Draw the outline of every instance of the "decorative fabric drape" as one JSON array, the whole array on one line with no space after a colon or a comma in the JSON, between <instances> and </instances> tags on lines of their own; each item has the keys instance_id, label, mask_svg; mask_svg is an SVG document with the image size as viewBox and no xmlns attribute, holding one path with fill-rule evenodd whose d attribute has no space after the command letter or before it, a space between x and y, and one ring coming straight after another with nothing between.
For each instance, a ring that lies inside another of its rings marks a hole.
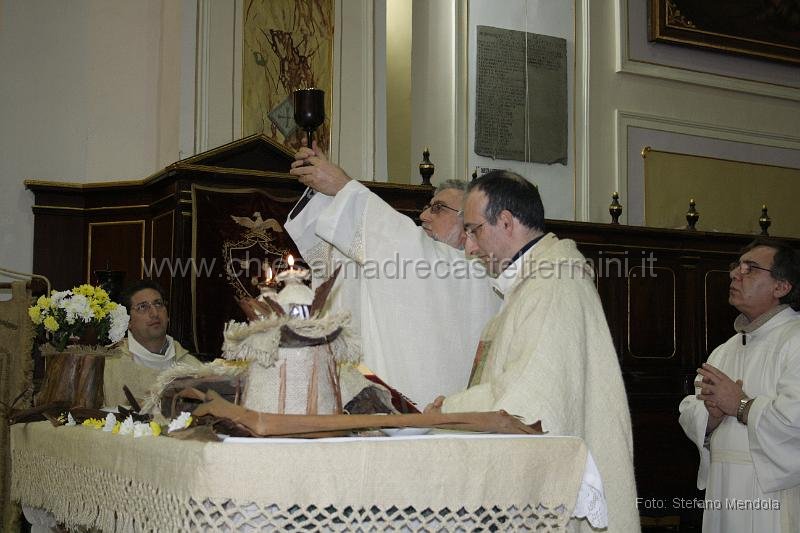
<instances>
[{"instance_id":1,"label":"decorative fabric drape","mask_svg":"<svg viewBox=\"0 0 800 533\"><path fill-rule=\"evenodd\" d=\"M262 265L265 260L271 265L291 254L298 259L299 253L279 221L285 220L297 197L293 195L287 198L275 197L259 189L246 188L232 189L205 187L194 185L193 190L193 233L192 256L194 267L188 274L192 276L193 304L192 311L195 348L197 352L218 356L221 350L223 326L231 319L241 321L245 319L235 299L259 294L252 282L253 277L264 276Z\"/></svg>"},{"instance_id":2,"label":"decorative fabric drape","mask_svg":"<svg viewBox=\"0 0 800 533\"><path fill-rule=\"evenodd\" d=\"M28 506L46 509L69 527L86 526L108 531L172 531L279 530L302 522L315 530L383 530L423 522L415 531L470 530L504 524L500 529L562 530L573 513L588 460L587 448L581 438L492 435L438 435L418 440L411 438L324 439L308 441L301 439L244 439L235 443L206 443L162 437L133 438L81 427L53 427L47 422L14 425L12 429L14 467L13 496Z\"/></svg>"},{"instance_id":3,"label":"decorative fabric drape","mask_svg":"<svg viewBox=\"0 0 800 533\"><path fill-rule=\"evenodd\" d=\"M31 303L31 295L25 281L13 281L11 290L12 300L0 301L0 401L4 405L0 405L0 531L14 531L18 529L19 509L17 505L12 503L10 498L11 464L9 434L7 419L7 408L16 397L32 383L33 362L31 356L33 337L33 326L27 314L27 309ZM30 407L32 392L30 388L17 404L17 407Z\"/></svg>"}]
</instances>

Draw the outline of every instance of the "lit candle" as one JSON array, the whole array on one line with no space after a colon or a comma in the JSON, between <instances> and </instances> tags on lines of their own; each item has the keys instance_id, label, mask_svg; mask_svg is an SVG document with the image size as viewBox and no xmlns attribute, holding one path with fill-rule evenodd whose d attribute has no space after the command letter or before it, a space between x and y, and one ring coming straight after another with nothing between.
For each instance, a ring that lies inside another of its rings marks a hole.
<instances>
[{"instance_id":1,"label":"lit candle","mask_svg":"<svg viewBox=\"0 0 800 533\"><path fill-rule=\"evenodd\" d=\"M260 293L256 300L266 304L266 297L274 301L277 300L277 292L273 286L273 275L271 267L269 267L267 262L265 261L263 265L264 271L264 277L262 282L258 284L258 286ZM257 309L255 309L255 312L261 320L267 317Z\"/></svg>"},{"instance_id":2,"label":"lit candle","mask_svg":"<svg viewBox=\"0 0 800 533\"><path fill-rule=\"evenodd\" d=\"M295 268L293 255L288 255L287 262L289 265L289 269L285 270L277 275L277 280L285 283L284 288L278 293L277 298L278 302L290 316L302 318L308 318L308 309L313 301L314 294L312 290L302 282L310 277L310 270L301 267Z\"/></svg>"},{"instance_id":3,"label":"lit candle","mask_svg":"<svg viewBox=\"0 0 800 533\"><path fill-rule=\"evenodd\" d=\"M295 268L294 264L295 262L293 257L290 253L287 258L287 262L290 268L279 273L276 278L279 282L294 283L302 283L303 280L309 279L310 275L310 270L300 267Z\"/></svg>"}]
</instances>

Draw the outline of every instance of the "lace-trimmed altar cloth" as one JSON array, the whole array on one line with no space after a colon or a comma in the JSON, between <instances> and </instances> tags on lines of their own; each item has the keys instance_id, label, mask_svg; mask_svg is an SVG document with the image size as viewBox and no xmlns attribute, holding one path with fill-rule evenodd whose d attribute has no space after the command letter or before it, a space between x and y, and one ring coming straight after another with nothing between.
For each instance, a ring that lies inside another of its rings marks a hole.
<instances>
[{"instance_id":1,"label":"lace-trimmed altar cloth","mask_svg":"<svg viewBox=\"0 0 800 533\"><path fill-rule=\"evenodd\" d=\"M586 516L595 527L604 527L607 515L598 472L582 440L575 437L550 437L444 434L410 438L346 438L313 440L261 439L256 443L204 443L157 437L135 439L81 427L54 427L43 422L12 427L12 497L26 505L47 510L67 526L95 527L107 531L168 530L172 531L284 529L289 524L307 524L312 530L395 529L418 531L539 528L543 531L562 530L573 515Z\"/></svg>"}]
</instances>

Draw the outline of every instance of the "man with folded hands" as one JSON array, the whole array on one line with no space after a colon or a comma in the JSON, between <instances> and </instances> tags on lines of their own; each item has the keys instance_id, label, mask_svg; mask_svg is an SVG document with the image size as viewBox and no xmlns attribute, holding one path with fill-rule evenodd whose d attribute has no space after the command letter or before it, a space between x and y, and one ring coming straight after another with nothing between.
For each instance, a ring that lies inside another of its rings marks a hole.
<instances>
[{"instance_id":1,"label":"man with folded hands","mask_svg":"<svg viewBox=\"0 0 800 533\"><path fill-rule=\"evenodd\" d=\"M800 252L774 240L758 239L745 248L739 260L731 265L729 302L741 313L734 322L736 334L713 351L699 372L695 395L686 396L680 404L680 423L686 434L697 446L700 456L697 487L706 490L703 523L703 532L800 532L800 363Z\"/></svg>"}]
</instances>

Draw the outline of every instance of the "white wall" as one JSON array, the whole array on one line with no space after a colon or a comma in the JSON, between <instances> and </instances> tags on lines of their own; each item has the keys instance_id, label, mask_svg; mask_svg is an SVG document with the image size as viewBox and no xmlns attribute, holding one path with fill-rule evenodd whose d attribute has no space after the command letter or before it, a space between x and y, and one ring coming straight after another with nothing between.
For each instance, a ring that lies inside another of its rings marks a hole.
<instances>
[{"instance_id":1,"label":"white wall","mask_svg":"<svg viewBox=\"0 0 800 533\"><path fill-rule=\"evenodd\" d=\"M459 134L456 121L456 93L458 80L455 69L456 19L455 2L445 2L422 0L414 0L412 18L411 99L411 143L409 184L421 184L418 165L422 160L423 150L429 146L432 162L436 165L432 183L437 184L448 179L467 179L456 172L455 147L456 139Z\"/></svg>"},{"instance_id":2,"label":"white wall","mask_svg":"<svg viewBox=\"0 0 800 533\"><path fill-rule=\"evenodd\" d=\"M510 0L501 3L494 0L470 0L469 23L469 102L468 125L469 129L468 148L470 174L475 167L513 170L538 185L545 208L546 218L573 219L575 215L574 205L576 176L575 165L574 116L573 112L575 69L573 61L575 50L575 17L572 3L564 0ZM475 133L476 57L478 24L563 38L567 40L568 134L568 165L555 164L549 165L508 160L496 160L476 154L474 150Z\"/></svg>"},{"instance_id":3,"label":"white wall","mask_svg":"<svg viewBox=\"0 0 800 533\"><path fill-rule=\"evenodd\" d=\"M385 96L382 106L375 106L376 134L376 150L378 147L379 123L385 132L383 141L386 143L385 156L387 170L385 176L394 182L405 183L412 183L412 170L417 162L412 162L409 157L411 153L412 101L412 37L413 3L406 0L386 0L386 15L384 20L376 19L376 43L385 43L385 57L375 57L376 66L381 60L385 65L385 73L382 77L376 68L375 75L376 98L379 94L379 85ZM376 153L376 165L379 160Z\"/></svg>"},{"instance_id":4,"label":"white wall","mask_svg":"<svg viewBox=\"0 0 800 533\"><path fill-rule=\"evenodd\" d=\"M181 134L181 83L185 64L181 40L195 38L184 34L183 8L194 3L183 0L72 0L68 3L58 0L0 0L0 187L0 266L28 272L32 267L33 195L23 188L23 179L81 182L139 179L178 159Z\"/></svg>"},{"instance_id":5,"label":"white wall","mask_svg":"<svg viewBox=\"0 0 800 533\"><path fill-rule=\"evenodd\" d=\"M365 180L373 180L375 175L374 90L374 43L373 24L375 8L372 0L336 0L337 12L334 49L334 101L332 113L332 140L331 159L339 164L349 175Z\"/></svg>"},{"instance_id":6,"label":"white wall","mask_svg":"<svg viewBox=\"0 0 800 533\"><path fill-rule=\"evenodd\" d=\"M230 142L241 137L241 106L240 102L241 70L241 24L241 2L234 0L197 0L197 22L196 87L195 85L196 105L194 110L195 142L191 155L205 151ZM238 78L238 95L236 83Z\"/></svg>"}]
</instances>

